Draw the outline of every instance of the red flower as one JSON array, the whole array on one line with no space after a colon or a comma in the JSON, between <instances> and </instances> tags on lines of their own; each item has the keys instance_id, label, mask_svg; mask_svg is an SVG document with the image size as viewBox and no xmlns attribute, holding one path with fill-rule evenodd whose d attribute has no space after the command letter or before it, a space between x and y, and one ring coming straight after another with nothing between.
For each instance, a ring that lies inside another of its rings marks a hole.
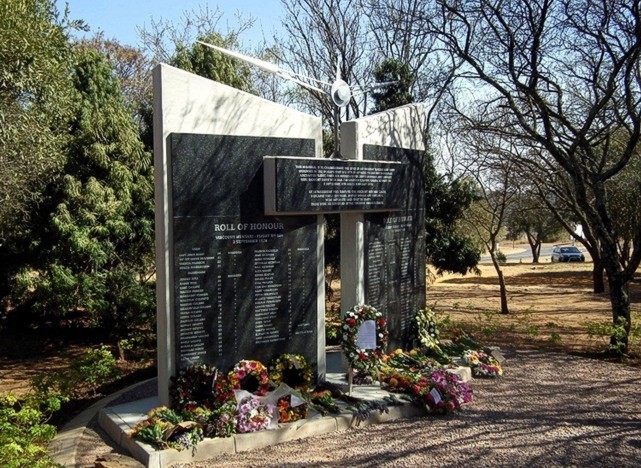
<instances>
[{"instance_id":1,"label":"red flower","mask_svg":"<svg viewBox=\"0 0 641 468\"><path fill-rule=\"evenodd\" d=\"M378 323L379 326L382 327L386 326L386 320L383 318L379 318Z\"/></svg>"},{"instance_id":2,"label":"red flower","mask_svg":"<svg viewBox=\"0 0 641 468\"><path fill-rule=\"evenodd\" d=\"M346 322L350 327L354 327L356 324L356 320L353 318L348 318Z\"/></svg>"}]
</instances>

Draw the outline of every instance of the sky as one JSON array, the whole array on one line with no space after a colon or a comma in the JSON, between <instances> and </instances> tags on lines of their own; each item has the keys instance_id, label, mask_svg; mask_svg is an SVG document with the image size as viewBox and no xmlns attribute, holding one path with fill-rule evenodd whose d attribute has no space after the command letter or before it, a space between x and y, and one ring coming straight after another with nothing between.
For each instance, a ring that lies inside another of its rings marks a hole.
<instances>
[{"instance_id":1,"label":"sky","mask_svg":"<svg viewBox=\"0 0 641 468\"><path fill-rule=\"evenodd\" d=\"M246 17L250 15L257 20L252 29L241 36L241 41L247 46L258 45L264 33L267 38L271 38L273 30L280 24L283 11L280 0L220 0L216 1L198 0L55 0L61 14L65 8L65 4L69 5L71 19L83 19L91 29L89 33L84 33L79 36L92 36L101 30L107 39L117 39L121 44L134 46L139 45L137 26L150 25L150 20L167 19L179 24L184 11L199 10L200 6L208 6L212 12L218 6L224 14L221 25L228 23L233 27L237 22L235 14L239 13Z\"/></svg>"}]
</instances>

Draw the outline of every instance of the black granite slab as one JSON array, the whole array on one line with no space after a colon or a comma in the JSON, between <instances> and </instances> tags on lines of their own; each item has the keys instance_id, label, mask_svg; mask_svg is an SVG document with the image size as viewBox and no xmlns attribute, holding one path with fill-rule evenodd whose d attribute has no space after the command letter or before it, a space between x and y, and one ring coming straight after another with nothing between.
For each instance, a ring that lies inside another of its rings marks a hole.
<instances>
[{"instance_id":1,"label":"black granite slab","mask_svg":"<svg viewBox=\"0 0 641 468\"><path fill-rule=\"evenodd\" d=\"M407 168L405 175L407 195L400 211L392 213L365 214L365 302L379 309L386 317L388 321L390 349L401 347L406 349L411 345L410 328L411 319L418 310L425 307L426 294L425 259L425 222L423 169L425 162L425 155L423 151L368 145L364 145L363 150L364 158L369 160L398 161L405 163Z\"/></svg>"},{"instance_id":2,"label":"black granite slab","mask_svg":"<svg viewBox=\"0 0 641 468\"><path fill-rule=\"evenodd\" d=\"M241 359L256 359L268 364L273 357L286 352L302 354L315 367L317 360L317 218L313 216L290 216L282 218L264 215L263 184L263 156L271 154L314 156L314 140L216 135L172 134L168 146L171 150L173 251L173 283L176 368L183 368L194 362L206 362L226 371Z\"/></svg>"},{"instance_id":3,"label":"black granite slab","mask_svg":"<svg viewBox=\"0 0 641 468\"><path fill-rule=\"evenodd\" d=\"M276 157L265 158L265 184L267 205L265 213L276 214L304 214L354 212L386 212L400 210L408 196L408 186L405 182L407 165L397 161L385 162Z\"/></svg>"}]
</instances>

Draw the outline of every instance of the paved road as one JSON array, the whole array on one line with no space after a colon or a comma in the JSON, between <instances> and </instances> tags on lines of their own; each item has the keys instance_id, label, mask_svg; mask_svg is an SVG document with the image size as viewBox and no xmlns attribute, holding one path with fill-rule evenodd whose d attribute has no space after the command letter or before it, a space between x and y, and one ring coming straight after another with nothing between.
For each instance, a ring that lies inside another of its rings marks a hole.
<instances>
[{"instance_id":1,"label":"paved road","mask_svg":"<svg viewBox=\"0 0 641 468\"><path fill-rule=\"evenodd\" d=\"M514 252L506 254L506 259L511 262L521 260L524 262L532 262L532 254L529 246L525 246L524 248ZM539 258L540 262L549 262L554 245L550 244L551 245L543 245L541 248L540 257ZM585 255L587 260L590 259L589 255L583 246L577 245L580 251ZM481 263L491 262L489 254L481 256ZM504 245L511 248L510 243Z\"/></svg>"},{"instance_id":2,"label":"paved road","mask_svg":"<svg viewBox=\"0 0 641 468\"><path fill-rule=\"evenodd\" d=\"M531 250L528 245L524 247L524 248L514 252L506 254L507 261L515 261L522 260L525 262L532 262L532 255ZM548 246L541 246L540 261L549 261L551 254L553 246L552 245ZM489 254L486 254L481 257L481 263L490 262L491 260Z\"/></svg>"}]
</instances>

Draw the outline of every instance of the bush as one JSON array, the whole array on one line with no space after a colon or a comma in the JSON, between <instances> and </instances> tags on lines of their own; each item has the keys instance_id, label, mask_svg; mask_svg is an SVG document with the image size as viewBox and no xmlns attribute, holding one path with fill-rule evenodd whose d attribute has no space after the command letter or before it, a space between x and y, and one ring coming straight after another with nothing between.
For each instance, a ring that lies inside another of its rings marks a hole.
<instances>
[{"instance_id":1,"label":"bush","mask_svg":"<svg viewBox=\"0 0 641 468\"><path fill-rule=\"evenodd\" d=\"M96 396L97 390L101 385L111 382L119 376L119 372L116 360L108 347L104 345L97 349L89 349L81 356L71 360L69 367L59 372L48 375L39 375L32 381L32 387L41 395L47 396L52 395L59 395L66 399L81 396L85 390L91 392L92 396Z\"/></svg>"},{"instance_id":2,"label":"bush","mask_svg":"<svg viewBox=\"0 0 641 468\"><path fill-rule=\"evenodd\" d=\"M46 396L36 392L28 394L22 401L11 394L0 398L0 466L5 468L32 467L40 468L57 466L48 455L46 447L48 442L56 435L55 427L46 423L49 419L52 413L60 408L61 399L54 396Z\"/></svg>"}]
</instances>

